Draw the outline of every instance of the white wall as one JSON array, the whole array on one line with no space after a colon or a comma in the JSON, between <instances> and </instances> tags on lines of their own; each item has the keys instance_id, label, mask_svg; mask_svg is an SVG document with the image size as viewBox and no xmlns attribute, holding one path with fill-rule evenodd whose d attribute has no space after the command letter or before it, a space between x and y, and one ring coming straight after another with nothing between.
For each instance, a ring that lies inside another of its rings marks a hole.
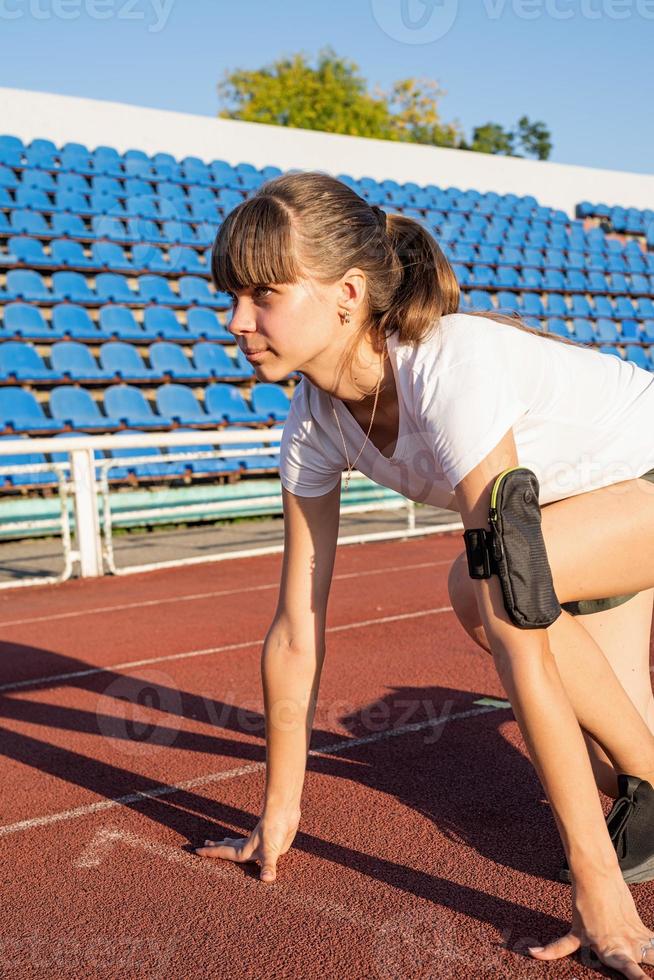
<instances>
[{"instance_id":1,"label":"white wall","mask_svg":"<svg viewBox=\"0 0 654 980\"><path fill-rule=\"evenodd\" d=\"M400 182L409 181L501 193L532 194L543 204L562 209L573 217L575 204L583 200L643 208L654 207L654 176L513 158L280 127L144 108L125 104L0 87L0 133L20 136L26 143L35 138L49 138L59 145L69 141L85 143L91 149L100 144L113 145L120 153L132 147L151 153L164 150L179 158L192 154L207 161L219 158L234 164L246 160L259 168L272 163L282 169L315 169L334 174L347 173L356 178L367 175L376 179L393 178Z\"/></svg>"}]
</instances>

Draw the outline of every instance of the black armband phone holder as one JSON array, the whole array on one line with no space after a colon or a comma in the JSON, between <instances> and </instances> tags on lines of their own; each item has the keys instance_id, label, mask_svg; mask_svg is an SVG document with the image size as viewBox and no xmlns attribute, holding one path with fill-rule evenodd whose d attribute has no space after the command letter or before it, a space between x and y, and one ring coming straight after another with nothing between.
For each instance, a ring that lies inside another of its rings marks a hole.
<instances>
[{"instance_id":1,"label":"black armband phone holder","mask_svg":"<svg viewBox=\"0 0 654 980\"><path fill-rule=\"evenodd\" d=\"M539 502L539 483L536 474L526 467L517 466L504 471L496 479L492 490L489 517L490 528L466 529L464 536L470 578L487 578L496 573L500 579L505 608L514 624L525 629L546 628L556 621L562 610L555 592L541 526L541 514Z\"/></svg>"}]
</instances>

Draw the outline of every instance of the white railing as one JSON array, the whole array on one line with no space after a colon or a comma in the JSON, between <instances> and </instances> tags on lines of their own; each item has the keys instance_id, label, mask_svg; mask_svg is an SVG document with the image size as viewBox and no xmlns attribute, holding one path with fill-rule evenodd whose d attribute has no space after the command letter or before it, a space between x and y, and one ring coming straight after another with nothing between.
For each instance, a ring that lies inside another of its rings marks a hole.
<instances>
[{"instance_id":1,"label":"white railing","mask_svg":"<svg viewBox=\"0 0 654 980\"><path fill-rule=\"evenodd\" d=\"M244 454L244 450L224 448L231 443L265 442L277 445L281 439L282 428L266 429L197 430L190 432L162 432L88 436L19 438L2 442L0 455L23 455L35 453L68 453L68 462L32 464L0 467L0 475L21 473L52 472L56 474L61 505L61 527L64 567L60 575L0 583L0 588L61 581L70 577L76 563L81 577L102 576L106 571L112 574L125 574L152 569L273 553L283 550L282 544L120 568L116 566L113 545L109 482L109 474L112 468L199 459L227 459ZM348 514L407 508L407 526L403 529L338 537L338 544L392 539L460 529L460 522L416 527L414 502L398 495L397 499L374 499L358 504L342 503L341 514ZM234 507L234 500L198 503L187 502L161 508L143 507L121 512L121 520L147 521L163 516L184 520L209 514L219 516ZM220 443L222 447L212 451L191 451L95 459L93 450L115 450L136 448L193 446ZM279 493L245 499L239 503L246 511L249 505L260 514L262 505L278 512L282 504L281 483ZM15 531L37 529L50 521L4 521L1 527ZM74 504L75 524L75 548L72 544L68 505L71 496ZM247 455L270 455L268 446L247 450ZM369 482L363 475L354 472L351 479Z\"/></svg>"}]
</instances>

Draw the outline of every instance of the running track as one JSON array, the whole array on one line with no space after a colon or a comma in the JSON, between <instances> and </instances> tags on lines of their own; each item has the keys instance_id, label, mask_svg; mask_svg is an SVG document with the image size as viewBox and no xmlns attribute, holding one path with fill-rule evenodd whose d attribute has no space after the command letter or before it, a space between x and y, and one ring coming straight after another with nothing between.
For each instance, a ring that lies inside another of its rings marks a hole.
<instances>
[{"instance_id":1,"label":"running track","mask_svg":"<svg viewBox=\"0 0 654 980\"><path fill-rule=\"evenodd\" d=\"M461 549L460 532L417 539L339 547L328 615L328 644L305 784L301 827L271 886L259 881L259 865L213 861L192 853L207 838L243 836L256 825L263 797L265 749L260 676L261 644L276 605L281 555L0 593L2 733L1 745L3 890L0 976L15 978L360 978L583 977L612 975L584 952L552 964L536 963L525 950L566 932L571 889L555 879L563 854L557 831L490 658L465 634L449 605L447 568ZM631 887L644 922L654 925L654 882Z\"/></svg>"}]
</instances>

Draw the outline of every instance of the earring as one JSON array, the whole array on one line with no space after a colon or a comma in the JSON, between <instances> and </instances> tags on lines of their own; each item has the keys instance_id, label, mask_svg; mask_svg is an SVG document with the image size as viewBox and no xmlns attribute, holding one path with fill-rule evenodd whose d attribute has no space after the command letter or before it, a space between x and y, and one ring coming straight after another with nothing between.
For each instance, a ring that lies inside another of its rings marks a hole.
<instances>
[{"instance_id":1,"label":"earring","mask_svg":"<svg viewBox=\"0 0 654 980\"><path fill-rule=\"evenodd\" d=\"M350 323L350 312L346 309L342 315L344 325L349 325Z\"/></svg>"}]
</instances>

